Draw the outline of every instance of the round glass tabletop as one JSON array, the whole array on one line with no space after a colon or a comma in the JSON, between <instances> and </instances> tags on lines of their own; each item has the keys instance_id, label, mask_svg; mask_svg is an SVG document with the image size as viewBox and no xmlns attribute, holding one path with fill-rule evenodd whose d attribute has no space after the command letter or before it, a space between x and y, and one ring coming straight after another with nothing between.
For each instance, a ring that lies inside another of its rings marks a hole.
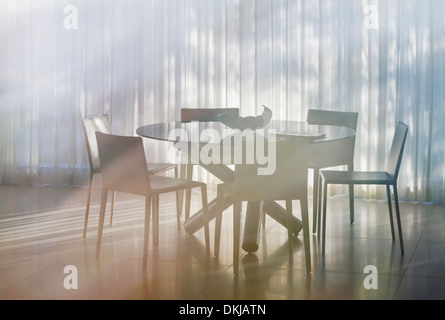
<instances>
[{"instance_id":1,"label":"round glass tabletop","mask_svg":"<svg viewBox=\"0 0 445 320\"><path fill-rule=\"evenodd\" d=\"M137 135L148 138L165 141L176 142L183 140L194 143L206 141L210 135L218 136L221 138L238 131L227 126L220 122L199 122L183 123L180 121L173 121L146 125L139 127L136 131ZM347 127L309 124L303 121L283 120L272 120L268 125L261 129L255 131L267 135L272 132L278 137L287 138L306 138L313 142L342 139L348 138L355 135L355 131Z\"/></svg>"}]
</instances>

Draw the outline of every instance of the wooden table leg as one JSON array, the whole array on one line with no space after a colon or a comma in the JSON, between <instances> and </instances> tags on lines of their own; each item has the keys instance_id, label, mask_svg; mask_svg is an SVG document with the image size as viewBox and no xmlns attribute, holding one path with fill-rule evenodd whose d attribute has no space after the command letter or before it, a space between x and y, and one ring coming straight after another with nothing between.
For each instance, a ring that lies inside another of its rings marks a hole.
<instances>
[{"instance_id":1,"label":"wooden table leg","mask_svg":"<svg viewBox=\"0 0 445 320\"><path fill-rule=\"evenodd\" d=\"M258 251L260 232L262 210L271 217L283 226L287 228L287 218L285 209L277 203L273 201L265 201L262 205L258 202L249 202L247 207L242 248L247 252L252 253ZM292 225L293 229L293 234L298 234L302 229L302 222L294 216Z\"/></svg>"},{"instance_id":2,"label":"wooden table leg","mask_svg":"<svg viewBox=\"0 0 445 320\"><path fill-rule=\"evenodd\" d=\"M276 202L272 201L265 201L263 207L264 211L271 217L283 226L287 228L287 218L285 208L284 208ZM293 234L298 235L302 229L302 221L294 216L293 219Z\"/></svg>"},{"instance_id":3,"label":"wooden table leg","mask_svg":"<svg viewBox=\"0 0 445 320\"><path fill-rule=\"evenodd\" d=\"M243 237L242 247L245 251L250 253L258 251L260 233L262 208L263 204L260 202L248 202L247 206Z\"/></svg>"},{"instance_id":4,"label":"wooden table leg","mask_svg":"<svg viewBox=\"0 0 445 320\"><path fill-rule=\"evenodd\" d=\"M185 220L183 225L186 232L192 235L196 232L203 227L203 210L201 209L195 213ZM215 199L208 203L208 209L209 221L215 218L217 210L217 206L216 199ZM223 202L223 210L224 210L231 206L233 202L231 198L225 195Z\"/></svg>"},{"instance_id":5,"label":"wooden table leg","mask_svg":"<svg viewBox=\"0 0 445 320\"><path fill-rule=\"evenodd\" d=\"M256 202L248 203L244 228L244 232L242 248L247 252L252 253L258 250L261 222L261 208L260 203ZM287 226L287 220L285 209L277 203L272 201L268 201L263 203L264 212L286 228ZM185 231L191 235L203 227L203 218L202 216L203 212L202 208L183 223ZM216 198L209 203L208 211L209 215L209 221L215 218L217 207ZM293 221L293 233L298 234L302 229L302 222L294 216ZM228 208L232 205L232 199L225 195L223 205L224 210Z\"/></svg>"},{"instance_id":6,"label":"wooden table leg","mask_svg":"<svg viewBox=\"0 0 445 320\"><path fill-rule=\"evenodd\" d=\"M242 248L247 252L252 253L258 250L260 232L262 207L259 202L248 203L244 228L244 232ZM264 212L286 228L287 226L287 218L285 209L277 203L273 201L267 201L263 203ZM232 170L226 166L214 165L201 165L207 170L223 181L228 182L233 181L233 170ZM184 221L184 230L191 235L203 227L202 209ZM215 218L216 212L216 199L215 199L209 203L208 211L209 215L209 221ZM293 221L293 233L298 234L302 229L302 222L294 216ZM233 204L230 197L225 196L223 206L224 210Z\"/></svg>"}]
</instances>

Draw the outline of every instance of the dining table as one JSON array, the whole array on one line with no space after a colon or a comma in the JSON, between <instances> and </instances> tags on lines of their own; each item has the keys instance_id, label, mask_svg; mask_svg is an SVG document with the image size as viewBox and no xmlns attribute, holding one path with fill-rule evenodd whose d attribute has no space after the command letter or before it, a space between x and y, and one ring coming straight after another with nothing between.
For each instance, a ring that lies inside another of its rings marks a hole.
<instances>
[{"instance_id":1,"label":"dining table","mask_svg":"<svg viewBox=\"0 0 445 320\"><path fill-rule=\"evenodd\" d=\"M227 157L233 160L233 156L221 155L222 160L218 162L200 161L199 156L192 159L193 147L197 146L198 150L212 143L219 143L219 141L209 141L209 132L218 140L222 140L237 131L218 121L205 121L186 123L179 121L168 121L158 123L142 125L136 129L136 134L145 138L169 142L179 149L183 155L180 170L181 178L185 178L184 169L187 162L195 161L200 166L225 183L233 182L234 176L233 162L227 161ZM275 139L306 139L310 144L337 142L346 141L355 135L355 130L341 126L310 124L304 121L292 120L271 120L266 126L253 130L269 137L272 132ZM242 245L243 250L250 253L258 251L261 227L261 219L263 212L286 228L291 227L293 235L298 235L302 229L302 221L294 215L290 226L288 226L285 208L278 201L248 201L245 218ZM183 221L183 228L188 234L192 235L204 226L203 210L201 209ZM226 195L220 203L216 198L208 202L208 220L213 220L220 209L224 210L232 205L232 199ZM184 145L189 146L184 149Z\"/></svg>"}]
</instances>

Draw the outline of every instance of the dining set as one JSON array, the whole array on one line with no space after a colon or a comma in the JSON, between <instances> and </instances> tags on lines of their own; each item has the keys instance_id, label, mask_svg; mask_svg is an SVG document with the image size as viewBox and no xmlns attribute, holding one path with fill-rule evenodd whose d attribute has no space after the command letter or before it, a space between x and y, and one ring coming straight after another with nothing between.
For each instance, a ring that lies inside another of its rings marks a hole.
<instances>
[{"instance_id":1,"label":"dining set","mask_svg":"<svg viewBox=\"0 0 445 320\"><path fill-rule=\"evenodd\" d=\"M113 135L108 114L82 119L90 169L90 177L84 223L83 238L87 233L93 180L97 174L101 176L101 195L96 248L96 256L100 258L100 253L108 193L112 192L110 226L113 218L115 192L134 194L145 197L143 260L143 269L147 268L150 228L154 247L159 244L159 208L160 194L175 193L177 226L191 235L204 228L204 239L207 257L211 255L209 222L215 220L213 256L218 257L220 249L222 215L231 211L233 215L233 272L236 277L239 271L240 247L248 253L258 251L261 228L266 222L266 215L279 223L287 231L290 256L294 251L292 237L302 234L303 238L306 272L311 273L311 233L316 234L321 244L321 254L325 256L328 192L329 185L348 185L350 223L354 224L354 185L386 185L389 218L393 242L396 241L393 213L392 198L395 206L397 230L401 255L404 251L397 187L397 183L404 147L408 134L408 126L399 120L396 124L393 138L386 161L386 166L380 171L354 171L355 144L359 120L358 112L315 109L308 109L306 121L274 119L272 111L265 105L260 115L241 117L239 108L181 108L181 117L175 121L141 125L134 136ZM162 163L147 161L147 154L157 152L144 147L144 139L153 139L167 142L178 156L174 161ZM206 182L193 179L195 170L205 170L219 180L215 198L209 201ZM200 209L191 214L191 189L199 189L201 198ZM312 180L312 229L309 222L309 187L308 181ZM244 227L242 231L241 214L245 207ZM299 202L299 210L294 210L293 204ZM182 212L185 218L181 225Z\"/></svg>"}]
</instances>

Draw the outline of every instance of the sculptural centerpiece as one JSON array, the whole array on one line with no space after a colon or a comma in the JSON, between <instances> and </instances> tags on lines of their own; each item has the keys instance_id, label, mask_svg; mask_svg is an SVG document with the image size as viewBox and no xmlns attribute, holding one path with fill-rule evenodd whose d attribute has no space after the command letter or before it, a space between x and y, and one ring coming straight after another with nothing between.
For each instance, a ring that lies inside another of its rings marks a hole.
<instances>
[{"instance_id":1,"label":"sculptural centerpiece","mask_svg":"<svg viewBox=\"0 0 445 320\"><path fill-rule=\"evenodd\" d=\"M261 115L256 116L252 116L242 117L231 114L222 114L218 115L218 119L223 123L229 127L233 129L245 130L248 129L254 130L262 128L266 126L270 121L272 116L272 112L270 109L263 105L263 111Z\"/></svg>"}]
</instances>

